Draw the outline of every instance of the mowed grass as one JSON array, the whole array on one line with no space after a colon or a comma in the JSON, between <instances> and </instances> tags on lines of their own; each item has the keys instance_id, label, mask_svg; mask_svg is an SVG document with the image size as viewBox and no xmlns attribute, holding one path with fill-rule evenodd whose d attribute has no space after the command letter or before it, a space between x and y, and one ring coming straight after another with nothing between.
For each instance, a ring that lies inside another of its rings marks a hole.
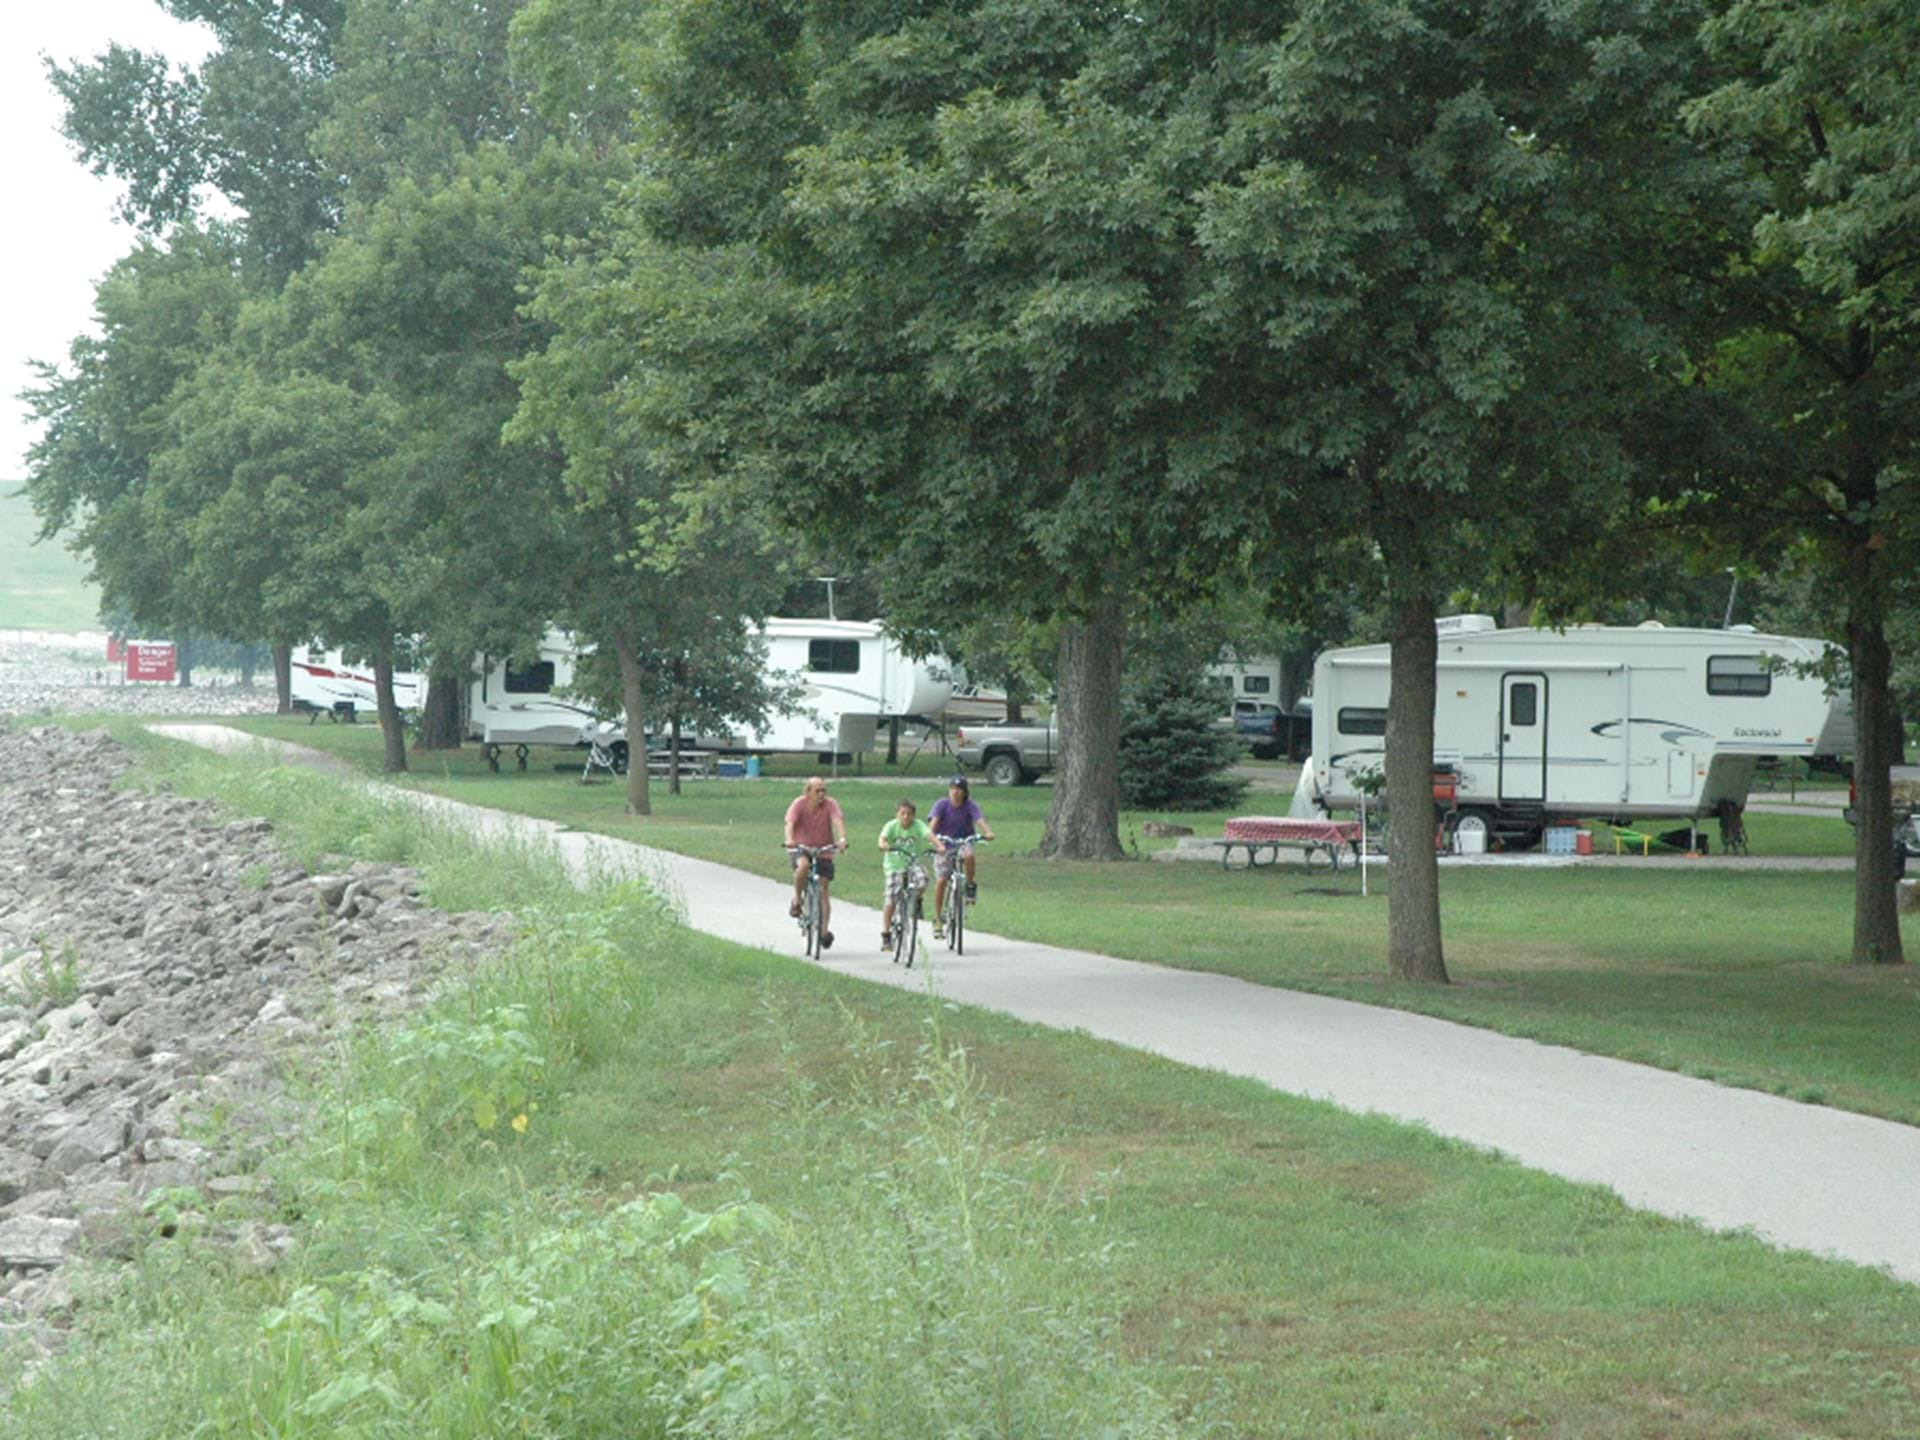
<instances>
[{"instance_id":1,"label":"mowed grass","mask_svg":"<svg viewBox=\"0 0 1920 1440\"><path fill-rule=\"evenodd\" d=\"M783 1245L818 1234L817 1262L851 1259L839 1241L907 1229L938 1238L945 1206L929 1190L924 1216L872 1206L871 1180L912 1163L901 1143L926 1054L963 1046L983 1091L997 1172L1022 1179L1037 1227L988 1205L972 1242L984 1264L1014 1255L1056 1312L1089 1305L1117 1317L1116 1361L1148 1380L1186 1435L1355 1437L1564 1436L1705 1440L1804 1435L1883 1437L1920 1430L1920 1291L1872 1274L1630 1212L1602 1190L1565 1184L1404 1126L1363 1118L1093 1041L857 983L796 961L686 934L623 930L646 1003L603 1034L524 1134L480 1145L440 1144L375 1185L290 1156L274 1170L276 1204L297 1217L297 1259L265 1277L148 1250L133 1301L95 1320L61 1364L0 1414L0 1436L185 1434L208 1415L264 1416L246 1406L328 1394L340 1364L285 1338L304 1286L332 1297L474 1295L501 1273L531 1284L554 1217L592 1215L666 1189L709 1211L748 1195L781 1218ZM375 1394L293 1433L655 1435L638 1417L652 1396L612 1364L628 1334L580 1332L586 1312L537 1297L548 1351L568 1347L572 1426L531 1424L553 1390L531 1386L464 1428L411 1428L427 1396L480 1385L457 1322L386 1374L402 1407L383 1415ZM149 741L150 763L180 786L274 815L288 841L425 861L435 894L470 894L496 882L501 902L569 921L523 860L459 854L391 815L357 813L330 781L234 782L244 763L184 759ZM867 1312L889 1302L816 1264L782 1270L777 1249L748 1268L755 1293L778 1278L832 1317L842 1344L800 1377L836 1397L854 1384L876 1418L863 1430L792 1427L757 1433L898 1435L922 1377L963 1374L1031 1324L1013 1313L940 1338L900 1331L868 1356ZM1088 1433L968 1408L944 1416L943 1435ZM362 1069L318 1088L318 1115L377 1100ZM1029 1362L1043 1371L1099 1356L1071 1324ZM629 1406L624 1428L588 1423L609 1399ZM717 1304L706 1344L730 1339L731 1305ZM545 1002L536 968L516 980L536 1014ZM618 917L629 900L582 901L589 916ZM961 1304L964 1268L939 1274ZM740 1434L712 1415L697 1434Z\"/></svg>"},{"instance_id":2,"label":"mowed grass","mask_svg":"<svg viewBox=\"0 0 1920 1440\"><path fill-rule=\"evenodd\" d=\"M99 591L87 578L85 564L58 540L35 543L39 523L18 481L0 480L0 629L14 628L56 631L81 631L98 627Z\"/></svg>"},{"instance_id":3,"label":"mowed grass","mask_svg":"<svg viewBox=\"0 0 1920 1440\"><path fill-rule=\"evenodd\" d=\"M1356 871L1286 866L1252 872L1191 863L1069 864L1032 859L1051 795L1035 788L976 792L1002 841L983 853L980 930L1384 1004L1812 1101L1920 1124L1920 973L1910 966L1865 970L1850 966L1851 874L1733 871L1678 857L1602 867L1546 869L1475 867L1443 871L1443 914L1452 987L1397 984L1385 975L1386 872L1376 868L1364 899ZM625 818L617 785L583 786L552 768L567 752L536 752L529 771L489 774L472 747L457 755L417 755L409 783L477 804L498 806L699 856L775 878L785 873L779 822L798 785L790 781L689 783L677 798L656 784L652 817ZM894 785L844 780L835 788L855 844L836 893L870 904L880 882L875 838L902 793L927 806L942 793L938 776L903 776ZM1837 817L1750 815L1754 854L1843 853L1852 833ZM377 731L265 719L245 722L253 730L333 750L370 769L378 763ZM1146 819L1171 819L1217 835L1221 815L1148 816L1128 813L1120 828L1143 855L1168 843L1141 834ZM1281 797L1251 796L1247 808L1268 809Z\"/></svg>"}]
</instances>

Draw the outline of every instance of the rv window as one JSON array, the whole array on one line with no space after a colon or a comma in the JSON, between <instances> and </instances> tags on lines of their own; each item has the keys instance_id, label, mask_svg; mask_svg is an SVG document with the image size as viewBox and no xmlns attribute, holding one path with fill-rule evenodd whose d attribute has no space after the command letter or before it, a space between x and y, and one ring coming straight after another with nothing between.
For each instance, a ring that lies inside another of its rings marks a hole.
<instances>
[{"instance_id":1,"label":"rv window","mask_svg":"<svg viewBox=\"0 0 1920 1440\"><path fill-rule=\"evenodd\" d=\"M1348 735L1386 735L1386 711L1382 709L1360 708L1342 708L1337 715L1337 728L1340 733Z\"/></svg>"},{"instance_id":2,"label":"rv window","mask_svg":"<svg viewBox=\"0 0 1920 1440\"><path fill-rule=\"evenodd\" d=\"M1765 696L1770 693L1772 676L1756 656L1719 656L1709 658L1707 665L1707 690L1710 695L1754 697Z\"/></svg>"},{"instance_id":3,"label":"rv window","mask_svg":"<svg viewBox=\"0 0 1920 1440\"><path fill-rule=\"evenodd\" d=\"M1271 677L1264 675L1250 675L1243 677L1243 686L1245 691L1250 694L1265 694L1271 691Z\"/></svg>"},{"instance_id":4,"label":"rv window","mask_svg":"<svg viewBox=\"0 0 1920 1440\"><path fill-rule=\"evenodd\" d=\"M856 640L828 640L816 639L809 642L809 671L819 673L855 674L860 670L860 642Z\"/></svg>"},{"instance_id":5,"label":"rv window","mask_svg":"<svg viewBox=\"0 0 1920 1440\"><path fill-rule=\"evenodd\" d=\"M1508 723L1513 726L1534 726L1537 722L1537 685L1531 682L1514 683L1510 688L1508 702Z\"/></svg>"},{"instance_id":6,"label":"rv window","mask_svg":"<svg viewBox=\"0 0 1920 1440\"><path fill-rule=\"evenodd\" d=\"M555 681L555 664L550 661L541 661L524 668L518 668L509 663L505 673L505 691L510 694L543 694L552 691Z\"/></svg>"}]
</instances>

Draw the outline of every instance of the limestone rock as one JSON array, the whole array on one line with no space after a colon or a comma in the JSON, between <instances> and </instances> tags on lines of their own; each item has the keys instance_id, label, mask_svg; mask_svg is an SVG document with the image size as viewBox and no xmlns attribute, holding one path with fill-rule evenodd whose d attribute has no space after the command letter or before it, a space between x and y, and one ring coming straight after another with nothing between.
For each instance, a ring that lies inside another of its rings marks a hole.
<instances>
[{"instance_id":1,"label":"limestone rock","mask_svg":"<svg viewBox=\"0 0 1920 1440\"><path fill-rule=\"evenodd\" d=\"M0 1222L0 1266L40 1269L53 1268L65 1262L81 1241L81 1224L72 1220L31 1217L16 1217Z\"/></svg>"}]
</instances>

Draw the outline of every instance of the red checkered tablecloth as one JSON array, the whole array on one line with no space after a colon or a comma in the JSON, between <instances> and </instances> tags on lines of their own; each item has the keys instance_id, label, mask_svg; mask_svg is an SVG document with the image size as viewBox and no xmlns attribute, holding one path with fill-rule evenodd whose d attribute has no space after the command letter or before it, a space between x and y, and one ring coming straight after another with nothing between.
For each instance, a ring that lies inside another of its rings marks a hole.
<instances>
[{"instance_id":1,"label":"red checkered tablecloth","mask_svg":"<svg viewBox=\"0 0 1920 1440\"><path fill-rule=\"evenodd\" d=\"M1248 816L1228 820L1224 827L1225 839L1241 841L1269 841L1335 843L1351 843L1360 840L1361 828L1358 822L1274 817Z\"/></svg>"}]
</instances>

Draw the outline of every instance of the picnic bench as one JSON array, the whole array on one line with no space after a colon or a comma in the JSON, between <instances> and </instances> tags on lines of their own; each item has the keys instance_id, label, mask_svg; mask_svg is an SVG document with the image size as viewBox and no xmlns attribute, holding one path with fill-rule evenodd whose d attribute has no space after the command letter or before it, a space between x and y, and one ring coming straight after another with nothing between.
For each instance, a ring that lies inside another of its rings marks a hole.
<instances>
[{"instance_id":1,"label":"picnic bench","mask_svg":"<svg viewBox=\"0 0 1920 1440\"><path fill-rule=\"evenodd\" d=\"M718 751L682 749L679 753L679 775L681 779L701 780L715 778ZM650 750L647 754L647 768L650 776L669 777L674 769L673 753L670 749Z\"/></svg>"},{"instance_id":2,"label":"picnic bench","mask_svg":"<svg viewBox=\"0 0 1920 1440\"><path fill-rule=\"evenodd\" d=\"M1245 849L1249 869L1279 863L1281 849L1298 848L1310 863L1313 853L1324 853L1336 871L1340 868L1343 852L1358 854L1361 841L1361 825L1356 821L1250 816L1226 821L1223 838L1212 842L1220 848L1223 869L1228 868L1235 851Z\"/></svg>"}]
</instances>

